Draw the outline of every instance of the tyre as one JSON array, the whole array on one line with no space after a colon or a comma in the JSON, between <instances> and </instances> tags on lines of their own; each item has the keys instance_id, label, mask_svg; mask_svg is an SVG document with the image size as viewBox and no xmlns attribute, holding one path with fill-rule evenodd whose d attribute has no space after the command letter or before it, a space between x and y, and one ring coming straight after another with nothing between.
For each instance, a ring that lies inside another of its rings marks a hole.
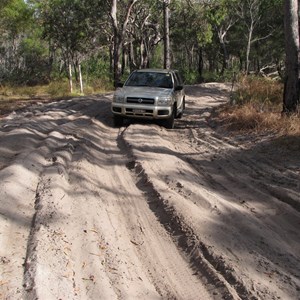
<instances>
[{"instance_id":1,"label":"tyre","mask_svg":"<svg viewBox=\"0 0 300 300\"><path fill-rule=\"evenodd\" d=\"M183 98L182 106L182 110L181 111L177 116L176 118L181 119L182 118L185 107L185 98Z\"/></svg>"},{"instance_id":2,"label":"tyre","mask_svg":"<svg viewBox=\"0 0 300 300\"><path fill-rule=\"evenodd\" d=\"M168 119L167 119L163 121L163 126L167 129L172 129L174 128L175 118L176 109L174 107L171 115Z\"/></svg>"},{"instance_id":3,"label":"tyre","mask_svg":"<svg viewBox=\"0 0 300 300\"><path fill-rule=\"evenodd\" d=\"M124 118L123 117L118 115L114 115L113 118L114 122L114 126L116 127L120 127L123 126L124 120Z\"/></svg>"}]
</instances>

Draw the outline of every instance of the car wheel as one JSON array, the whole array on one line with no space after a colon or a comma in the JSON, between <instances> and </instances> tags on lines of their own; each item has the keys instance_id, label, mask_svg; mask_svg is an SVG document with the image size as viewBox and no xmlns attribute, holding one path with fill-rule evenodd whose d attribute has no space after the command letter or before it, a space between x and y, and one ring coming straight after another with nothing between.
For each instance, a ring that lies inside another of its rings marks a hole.
<instances>
[{"instance_id":1,"label":"car wheel","mask_svg":"<svg viewBox=\"0 0 300 300\"><path fill-rule=\"evenodd\" d=\"M120 127L123 126L124 120L124 118L123 117L118 115L114 115L113 118L114 122L114 126L116 127Z\"/></svg>"},{"instance_id":2,"label":"car wheel","mask_svg":"<svg viewBox=\"0 0 300 300\"><path fill-rule=\"evenodd\" d=\"M174 128L175 118L176 109L174 107L171 115L168 119L164 120L163 125L166 129L172 129Z\"/></svg>"},{"instance_id":3,"label":"car wheel","mask_svg":"<svg viewBox=\"0 0 300 300\"><path fill-rule=\"evenodd\" d=\"M185 107L185 98L183 98L182 106L182 110L181 111L177 116L178 119L181 119L182 118Z\"/></svg>"}]
</instances>

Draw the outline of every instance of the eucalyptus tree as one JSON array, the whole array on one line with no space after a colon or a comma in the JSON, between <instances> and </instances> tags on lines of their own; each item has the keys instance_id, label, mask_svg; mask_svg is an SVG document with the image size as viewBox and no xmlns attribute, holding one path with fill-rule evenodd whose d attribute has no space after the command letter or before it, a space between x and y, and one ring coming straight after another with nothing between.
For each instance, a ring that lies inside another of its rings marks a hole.
<instances>
[{"instance_id":1,"label":"eucalyptus tree","mask_svg":"<svg viewBox=\"0 0 300 300\"><path fill-rule=\"evenodd\" d=\"M196 70L198 79L202 81L203 77L204 61L207 60L209 45L211 45L213 36L213 29L206 16L205 5L207 4L196 1L182 1L176 0L172 2L171 11L170 26L171 36L171 40L173 44L173 58L175 66L185 73L186 77L191 76ZM194 81L191 77L190 81Z\"/></svg>"},{"instance_id":2,"label":"eucalyptus tree","mask_svg":"<svg viewBox=\"0 0 300 300\"><path fill-rule=\"evenodd\" d=\"M250 70L251 56L252 48L256 46L265 44L272 38L277 35L278 31L278 21L281 16L281 0L238 0L236 7L236 12L240 19L241 24L244 26L240 32L241 34L241 39L246 38L245 41L246 44L245 49L245 72L248 74Z\"/></svg>"},{"instance_id":3,"label":"eucalyptus tree","mask_svg":"<svg viewBox=\"0 0 300 300\"><path fill-rule=\"evenodd\" d=\"M136 0L119 1L114 0L110 0L110 15L113 32L113 66L114 82L116 86L120 80L122 69L121 57L124 58L122 55L122 49L129 52L130 68L140 68L149 66L151 56L155 47L160 41L164 40L164 68L170 68L171 64L170 52L169 27L169 10L170 0L148 0L144 1ZM163 14L163 22L160 22Z\"/></svg>"},{"instance_id":4,"label":"eucalyptus tree","mask_svg":"<svg viewBox=\"0 0 300 300\"><path fill-rule=\"evenodd\" d=\"M170 29L169 24L170 14L170 10L169 6L171 1L169 0L163 0L163 5L164 25L164 36L163 34L164 40L164 68L169 69L171 66L171 61L170 54L171 56L170 41Z\"/></svg>"},{"instance_id":5,"label":"eucalyptus tree","mask_svg":"<svg viewBox=\"0 0 300 300\"><path fill-rule=\"evenodd\" d=\"M20 78L21 73L26 67L23 57L20 55L20 51L24 37L27 35L30 30L32 23L32 11L23 0L6 0L0 3L0 81L13 77Z\"/></svg>"},{"instance_id":6,"label":"eucalyptus tree","mask_svg":"<svg viewBox=\"0 0 300 300\"><path fill-rule=\"evenodd\" d=\"M257 74L263 75L263 76L280 72L281 66L284 59L284 47L283 24L283 0L270 0L268 1L261 1L260 6L260 20L253 32L251 43L251 51L249 54L249 60L248 62L249 66L248 71L253 71ZM247 46L249 41L247 40Z\"/></svg>"},{"instance_id":7,"label":"eucalyptus tree","mask_svg":"<svg viewBox=\"0 0 300 300\"><path fill-rule=\"evenodd\" d=\"M117 86L120 81L121 73L121 60L120 62L122 48L124 47L124 43L128 26L133 9L134 5L140 0L132 0L124 1L110 0L109 3L110 13L110 17L113 30L113 71L114 85Z\"/></svg>"},{"instance_id":8,"label":"eucalyptus tree","mask_svg":"<svg viewBox=\"0 0 300 300\"><path fill-rule=\"evenodd\" d=\"M261 0L241 0L238 5L238 13L240 17L247 29L247 37L246 58L246 65L245 70L247 74L249 72L250 58L251 45L253 42L253 38L254 32L256 28L261 20L260 7Z\"/></svg>"},{"instance_id":9,"label":"eucalyptus tree","mask_svg":"<svg viewBox=\"0 0 300 300\"><path fill-rule=\"evenodd\" d=\"M38 2L37 7L37 13L39 16L43 26L44 34L44 38L48 40L54 51L60 50L70 82L70 87L72 91L72 66L75 71L75 75L77 80L81 79L80 65L83 58L98 46L98 36L101 32L101 28L104 26L105 22L103 7L105 6L105 1L99 0L43 0Z\"/></svg>"},{"instance_id":10,"label":"eucalyptus tree","mask_svg":"<svg viewBox=\"0 0 300 300\"><path fill-rule=\"evenodd\" d=\"M128 36L125 45L128 49L129 55L129 60L130 70L148 67L150 66L151 59L156 46L162 41L163 34L161 31L162 26L160 20L160 3L156 1L149 0L140 2L135 5L133 13L131 17L131 21L128 27Z\"/></svg>"},{"instance_id":11,"label":"eucalyptus tree","mask_svg":"<svg viewBox=\"0 0 300 300\"><path fill-rule=\"evenodd\" d=\"M298 0L285 0L284 10L285 14L284 20L285 28L285 49L286 55L285 70L285 80L283 100L283 113L289 114L296 112L299 104L299 100L300 66L300 60L299 37L299 11Z\"/></svg>"},{"instance_id":12,"label":"eucalyptus tree","mask_svg":"<svg viewBox=\"0 0 300 300\"><path fill-rule=\"evenodd\" d=\"M228 42L227 38L229 30L237 23L238 17L234 9L236 5L238 0L214 0L208 2L205 7L206 12L206 16L208 20L212 26L220 44L221 48L222 55L222 59L221 76L228 67L228 63L229 55L227 47Z\"/></svg>"}]
</instances>

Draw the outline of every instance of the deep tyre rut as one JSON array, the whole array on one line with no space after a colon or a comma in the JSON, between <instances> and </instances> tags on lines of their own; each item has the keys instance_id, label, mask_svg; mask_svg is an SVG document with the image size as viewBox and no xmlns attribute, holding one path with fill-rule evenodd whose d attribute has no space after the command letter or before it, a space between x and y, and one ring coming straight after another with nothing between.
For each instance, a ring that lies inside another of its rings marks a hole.
<instances>
[{"instance_id":1,"label":"deep tyre rut","mask_svg":"<svg viewBox=\"0 0 300 300\"><path fill-rule=\"evenodd\" d=\"M151 223L146 225L143 219L139 224L142 236L152 227L152 235L156 234L157 243L165 236L163 240L169 240L170 246L159 245L163 248L158 252L158 245L153 243L153 238L149 239L146 243L137 244L140 258L144 263L144 268L148 270L148 275L162 299L187 299L191 300L195 299L235 299L228 293L224 292L226 289L216 275L209 272L209 268L200 267L199 264L203 265L206 260L192 259L201 255L195 246L197 242L192 232L187 233L188 229L181 228L183 225L161 198L159 194L154 188L141 165L134 160L129 146L124 139L126 128L120 131L118 139L118 147L127 159L126 166L131 174L133 181L143 196L139 201L145 201L149 210L148 214L152 215L150 219L155 219ZM171 252L160 252L165 247L169 247ZM174 259L177 251L181 258ZM164 270L165 274L160 274L159 269ZM171 275L174 279L166 279ZM183 248L187 248L185 252Z\"/></svg>"},{"instance_id":2,"label":"deep tyre rut","mask_svg":"<svg viewBox=\"0 0 300 300\"><path fill-rule=\"evenodd\" d=\"M119 148L128 156L129 160L127 168L133 172L137 187L142 191L151 210L168 233L185 259L189 262L189 267L193 269L194 275L199 277L201 281L206 283L207 287L214 299L258 299L248 291L238 279L234 275L228 266L221 259L217 259L209 250L203 242L197 237L192 228L185 223L176 210L159 192L154 186L142 165L133 154L132 150L132 146L125 141L124 136L126 129L121 134L119 140Z\"/></svg>"}]
</instances>

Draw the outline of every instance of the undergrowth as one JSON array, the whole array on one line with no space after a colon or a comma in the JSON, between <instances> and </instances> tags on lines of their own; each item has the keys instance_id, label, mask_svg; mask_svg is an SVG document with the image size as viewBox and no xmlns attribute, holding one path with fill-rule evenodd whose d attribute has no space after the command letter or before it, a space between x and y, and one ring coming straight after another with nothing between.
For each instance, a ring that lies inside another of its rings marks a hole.
<instances>
[{"instance_id":1,"label":"undergrowth","mask_svg":"<svg viewBox=\"0 0 300 300\"><path fill-rule=\"evenodd\" d=\"M237 83L235 91L231 96L231 100L229 104L218 110L219 119L225 127L233 131L256 132L270 132L282 135L300 136L300 115L296 114L288 117L282 115L282 106L283 84L277 81L265 78L251 77L241 77Z\"/></svg>"},{"instance_id":2,"label":"undergrowth","mask_svg":"<svg viewBox=\"0 0 300 300\"><path fill-rule=\"evenodd\" d=\"M94 94L98 94L113 90L112 83L108 80L96 79L90 81L86 84L84 84L84 91L83 95L80 91L79 84L73 82L73 91L71 94L68 81L64 80L58 81L53 81L46 85L28 86L0 85L0 116L11 112L19 108L21 108L36 101L53 101L57 100L64 99L76 96L86 96Z\"/></svg>"}]
</instances>

